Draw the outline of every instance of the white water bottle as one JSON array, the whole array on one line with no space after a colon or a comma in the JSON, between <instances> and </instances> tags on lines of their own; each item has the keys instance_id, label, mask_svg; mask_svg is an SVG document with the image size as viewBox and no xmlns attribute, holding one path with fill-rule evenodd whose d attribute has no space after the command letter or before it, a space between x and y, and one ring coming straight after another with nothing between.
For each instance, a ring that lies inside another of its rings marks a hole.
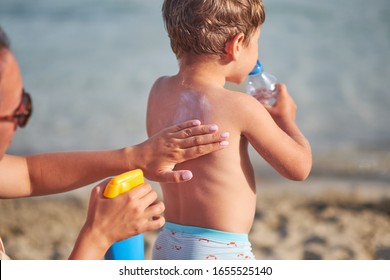
<instances>
[{"instance_id":1,"label":"white water bottle","mask_svg":"<svg viewBox=\"0 0 390 280\"><path fill-rule=\"evenodd\" d=\"M257 99L263 104L265 104L273 106L276 102L278 96L278 92L276 86L277 81L276 77L268 73L263 71L263 66L258 59L255 68L248 74L248 81L246 90L248 94L252 95Z\"/></svg>"}]
</instances>

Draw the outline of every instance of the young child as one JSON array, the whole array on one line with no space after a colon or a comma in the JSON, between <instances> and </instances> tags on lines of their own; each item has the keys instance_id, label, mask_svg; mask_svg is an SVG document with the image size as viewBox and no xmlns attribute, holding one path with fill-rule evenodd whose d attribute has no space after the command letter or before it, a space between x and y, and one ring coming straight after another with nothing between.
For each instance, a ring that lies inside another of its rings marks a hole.
<instances>
[{"instance_id":1,"label":"young child","mask_svg":"<svg viewBox=\"0 0 390 280\"><path fill-rule=\"evenodd\" d=\"M256 63L258 55L258 42L260 34L260 27L265 18L262 0L165 0L163 6L163 16L170 39L172 48L179 61L179 72L173 76L158 78L151 90L148 103L147 118L147 130L150 137L166 127L184 120L194 119L216 123L224 131L229 131L229 148L177 165L181 169L192 169L194 176L191 181L178 184L161 184L166 207L165 214L166 224L156 240L153 250L153 259L254 259L248 237L254 218L256 202L256 188L254 174L248 154L248 141L254 148L280 175L293 180L304 180L309 174L311 167L311 152L309 144L295 123L296 107L283 84L278 84L279 98L274 107L265 106L253 97L244 93L232 91L224 88L226 81L237 83L243 82Z\"/></svg>"}]
</instances>

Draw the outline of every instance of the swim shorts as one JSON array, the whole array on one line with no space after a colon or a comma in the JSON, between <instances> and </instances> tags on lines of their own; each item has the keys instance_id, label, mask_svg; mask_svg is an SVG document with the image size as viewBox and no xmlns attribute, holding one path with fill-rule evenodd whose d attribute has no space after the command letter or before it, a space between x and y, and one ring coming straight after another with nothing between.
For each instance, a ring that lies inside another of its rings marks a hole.
<instances>
[{"instance_id":1,"label":"swim shorts","mask_svg":"<svg viewBox=\"0 0 390 280\"><path fill-rule=\"evenodd\" d=\"M167 222L162 229L159 234L153 248L153 254L152 258L155 260L254 260L255 258L252 252L251 245L246 234L242 234L226 232L204 228L190 226L186 226Z\"/></svg>"}]
</instances>

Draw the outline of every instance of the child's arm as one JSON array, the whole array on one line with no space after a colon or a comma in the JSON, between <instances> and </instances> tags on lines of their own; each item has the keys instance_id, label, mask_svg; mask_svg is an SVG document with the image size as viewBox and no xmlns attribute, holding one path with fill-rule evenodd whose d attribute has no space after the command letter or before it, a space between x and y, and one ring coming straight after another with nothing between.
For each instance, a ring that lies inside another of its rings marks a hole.
<instances>
[{"instance_id":1,"label":"child's arm","mask_svg":"<svg viewBox=\"0 0 390 280\"><path fill-rule=\"evenodd\" d=\"M274 107L269 106L265 106L269 113L265 112L263 105L256 106L252 101L249 117L251 118L251 124L247 126L245 134L258 153L282 175L287 178L293 180L302 180L306 179L310 172L312 164L311 146L298 127L295 121L296 111L296 106L293 100L289 95L284 84L278 84L279 94L278 101Z\"/></svg>"}]
</instances>

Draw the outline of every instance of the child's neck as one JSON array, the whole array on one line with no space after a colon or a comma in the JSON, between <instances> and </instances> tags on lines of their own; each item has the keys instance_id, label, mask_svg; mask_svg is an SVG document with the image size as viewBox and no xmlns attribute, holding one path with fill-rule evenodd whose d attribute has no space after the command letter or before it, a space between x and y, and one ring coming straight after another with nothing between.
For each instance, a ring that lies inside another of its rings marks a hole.
<instances>
[{"instance_id":1,"label":"child's neck","mask_svg":"<svg viewBox=\"0 0 390 280\"><path fill-rule=\"evenodd\" d=\"M223 66L214 61L197 61L188 65L180 64L180 69L177 76L181 81L182 85L191 87L194 86L220 87L224 87L226 80L223 69Z\"/></svg>"}]
</instances>

